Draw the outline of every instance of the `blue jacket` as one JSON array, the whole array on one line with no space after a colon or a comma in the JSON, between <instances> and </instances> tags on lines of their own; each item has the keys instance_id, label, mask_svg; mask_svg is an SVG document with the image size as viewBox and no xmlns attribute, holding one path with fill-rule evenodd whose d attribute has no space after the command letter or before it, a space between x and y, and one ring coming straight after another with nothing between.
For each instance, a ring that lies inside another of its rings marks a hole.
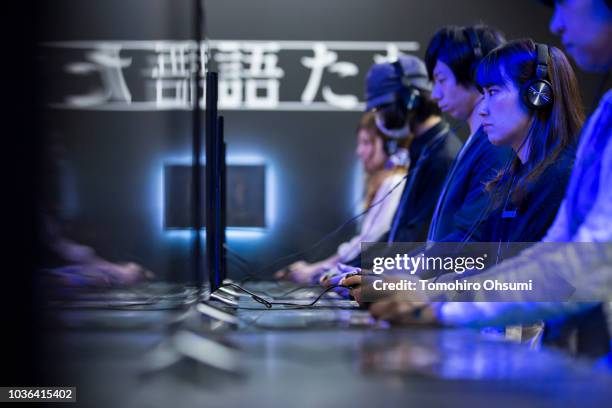
<instances>
[{"instance_id":1,"label":"blue jacket","mask_svg":"<svg viewBox=\"0 0 612 408\"><path fill-rule=\"evenodd\" d=\"M499 193L498 201L504 202L506 205L498 205L489 215L486 221L482 223L482 229L487 242L540 242L554 221L565 194L572 170L576 153L576 146L569 146L562 151L554 162L550 164L532 184L525 186L526 192L520 203L514 203L507 193ZM519 169L520 174L525 169Z\"/></svg>"},{"instance_id":2,"label":"blue jacket","mask_svg":"<svg viewBox=\"0 0 612 408\"><path fill-rule=\"evenodd\" d=\"M507 165L513 157L513 153L510 148L496 147L489 142L486 134L479 128L467 141L459 153L447 178L439 198L428 234L428 241L439 242L456 242L473 241L477 242L487 240L483 235L483 225L477 222L490 205L490 194L484 190L484 185L496 175L500 169Z\"/></svg>"}]
</instances>

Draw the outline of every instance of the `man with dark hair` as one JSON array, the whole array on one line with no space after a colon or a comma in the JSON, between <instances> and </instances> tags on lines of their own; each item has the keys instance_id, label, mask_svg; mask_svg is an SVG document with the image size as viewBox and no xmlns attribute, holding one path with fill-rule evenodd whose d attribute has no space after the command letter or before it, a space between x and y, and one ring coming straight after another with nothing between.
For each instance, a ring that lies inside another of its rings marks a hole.
<instances>
[{"instance_id":1,"label":"man with dark hair","mask_svg":"<svg viewBox=\"0 0 612 408\"><path fill-rule=\"evenodd\" d=\"M483 187L512 157L511 149L493 146L480 126L481 118L476 109L482 97L473 79L474 69L486 54L505 41L502 33L495 29L482 25L466 27L450 26L441 28L432 38L427 48L425 62L428 76L433 82L431 97L441 110L457 120L468 122L470 135L458 154L450 170L436 199L435 210L431 217L431 222L426 237L428 242L459 242L483 240L481 222L490 208L490 197ZM395 242L417 242L416 240L396 239ZM427 252L434 252L436 247L430 248ZM373 107L373 103L368 102L368 107ZM337 277L334 282L341 278Z\"/></svg>"},{"instance_id":2,"label":"man with dark hair","mask_svg":"<svg viewBox=\"0 0 612 408\"><path fill-rule=\"evenodd\" d=\"M429 77L433 82L432 97L437 103L441 110L457 120L466 121L469 127L470 135L459 153L442 189L427 237L430 242L452 242L481 241L487 238L482 236L482 220L490 205L489 194L482 188L512 157L510 149L497 147L491 144L481 127L481 118L476 109L482 97L473 79L474 70L482 58L493 49L504 42L503 34L497 30L483 25L464 27L448 26L438 30L429 43L425 59Z\"/></svg>"}]
</instances>

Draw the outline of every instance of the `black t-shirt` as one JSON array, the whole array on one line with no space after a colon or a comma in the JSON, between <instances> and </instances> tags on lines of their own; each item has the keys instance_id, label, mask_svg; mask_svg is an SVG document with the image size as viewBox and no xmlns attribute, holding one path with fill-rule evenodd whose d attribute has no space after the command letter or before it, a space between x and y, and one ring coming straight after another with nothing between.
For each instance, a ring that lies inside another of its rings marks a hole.
<instances>
[{"instance_id":1,"label":"black t-shirt","mask_svg":"<svg viewBox=\"0 0 612 408\"><path fill-rule=\"evenodd\" d=\"M573 145L564 149L555 161L550 164L537 179L524 186L525 193L520 202L516 203L505 193L493 200L498 204L485 221L483 237L483 242L537 242L542 240L555 218L559 208L564 198L574 162L576 150ZM525 164L518 170L516 178L519 179L527 170Z\"/></svg>"}]
</instances>

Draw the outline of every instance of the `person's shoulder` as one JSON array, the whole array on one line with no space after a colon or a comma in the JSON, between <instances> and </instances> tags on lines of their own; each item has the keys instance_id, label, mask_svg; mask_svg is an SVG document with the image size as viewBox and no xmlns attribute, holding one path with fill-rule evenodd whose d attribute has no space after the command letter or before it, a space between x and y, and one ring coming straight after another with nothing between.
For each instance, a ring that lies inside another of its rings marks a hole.
<instances>
[{"instance_id":1,"label":"person's shoulder","mask_svg":"<svg viewBox=\"0 0 612 408\"><path fill-rule=\"evenodd\" d=\"M540 178L540 184L554 183L550 187L554 187L555 183L562 183L567 182L572 171L576 156L576 151L577 149L575 144L570 144L560 151L556 159L549 164L543 173L543 177Z\"/></svg>"},{"instance_id":2,"label":"person's shoulder","mask_svg":"<svg viewBox=\"0 0 612 408\"><path fill-rule=\"evenodd\" d=\"M600 101L599 105L602 106L612 106L612 89L609 89L603 96Z\"/></svg>"},{"instance_id":3,"label":"person's shoulder","mask_svg":"<svg viewBox=\"0 0 612 408\"><path fill-rule=\"evenodd\" d=\"M442 133L444 137L444 143L440 147L440 151L444 151L446 154L446 156L452 156L453 159L461 148L462 144L460 138L456 134L451 128L449 123L443 120L440 125L444 127Z\"/></svg>"},{"instance_id":4,"label":"person's shoulder","mask_svg":"<svg viewBox=\"0 0 612 408\"><path fill-rule=\"evenodd\" d=\"M459 137L453 128L452 129L450 125L447 121L442 121L441 123L444 127L443 133L446 137L446 142L452 144L457 143L461 144L461 141Z\"/></svg>"},{"instance_id":5,"label":"person's shoulder","mask_svg":"<svg viewBox=\"0 0 612 408\"><path fill-rule=\"evenodd\" d=\"M600 99L597 106L587 120L584 127L583 131L591 132L595 129L603 129L608 132L612 133L612 130L609 123L612 121L612 89L610 89Z\"/></svg>"},{"instance_id":6,"label":"person's shoulder","mask_svg":"<svg viewBox=\"0 0 612 408\"><path fill-rule=\"evenodd\" d=\"M385 190L387 191L391 189L399 183L405 180L407 172L403 171L394 171L396 172L391 172L385 177L380 186L380 190Z\"/></svg>"}]
</instances>

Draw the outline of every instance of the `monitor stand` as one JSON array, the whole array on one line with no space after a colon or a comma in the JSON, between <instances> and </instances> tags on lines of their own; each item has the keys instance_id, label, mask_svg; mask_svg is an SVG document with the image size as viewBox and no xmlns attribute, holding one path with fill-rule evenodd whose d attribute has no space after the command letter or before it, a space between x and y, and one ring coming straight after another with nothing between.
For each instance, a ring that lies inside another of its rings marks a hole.
<instances>
[{"instance_id":1,"label":"monitor stand","mask_svg":"<svg viewBox=\"0 0 612 408\"><path fill-rule=\"evenodd\" d=\"M235 300L223 294L222 291L218 290L208 296L210 300L216 300L229 306L234 307L238 307L238 302Z\"/></svg>"}]
</instances>

